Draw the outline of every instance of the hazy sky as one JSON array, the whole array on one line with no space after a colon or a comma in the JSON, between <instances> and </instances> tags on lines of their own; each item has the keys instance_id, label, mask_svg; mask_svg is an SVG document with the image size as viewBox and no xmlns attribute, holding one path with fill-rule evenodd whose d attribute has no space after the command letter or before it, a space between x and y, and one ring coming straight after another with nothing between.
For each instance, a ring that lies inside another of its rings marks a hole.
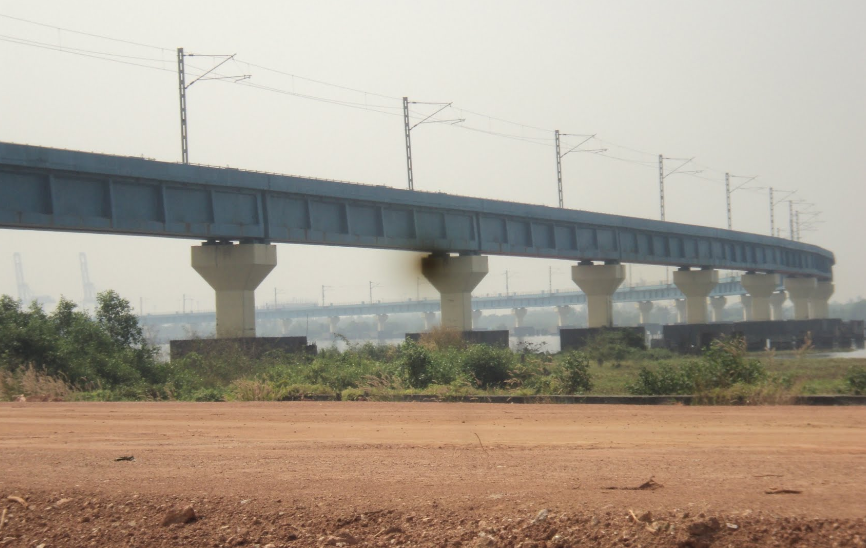
<instances>
[{"instance_id":1,"label":"hazy sky","mask_svg":"<svg viewBox=\"0 0 866 548\"><path fill-rule=\"evenodd\" d=\"M188 90L190 157L192 162L402 187L406 185L401 96L420 102L454 102L439 118L464 118L462 125L421 125L412 132L416 189L557 205L553 130L599 136L584 148L608 148L604 155L574 152L563 159L565 207L650 218L659 216L657 155L694 158L699 177L673 174L667 181L667 220L721 227L726 226L724 172L759 177L733 195L734 229L769 233L768 186L796 191L797 207L822 212L812 230L802 232L803 239L834 251L837 301L864 295L864 180L866 176L866 33L866 3L859 1L597 1L593 2L421 1L97 1L1 0L0 14L48 25L0 17L0 141L180 161L176 47L198 54L238 54L220 74L252 76L243 82L199 81ZM180 310L184 294L189 308L212 309L213 293L189 266L189 249L194 241L2 230L0 244L0 292L17 295L12 255L21 252L27 281L34 293L82 299L78 252L87 252L92 280L99 290L113 288L146 312ZM260 287L257 299L319 301L324 284L328 303L367 300L371 281L375 300L436 295L411 266L412 256L404 253L280 244L279 265ZM475 293L504 293L506 269L511 292L548 288L573 289L567 262L490 257L490 273ZM216 57L186 58L191 78L214 65ZM664 268L634 267L633 281L664 279ZM776 225L788 236L788 206L776 205ZM133 42L139 45L76 34L56 27ZM439 107L413 105L419 117ZM572 147L581 138L566 137Z\"/></svg>"}]
</instances>

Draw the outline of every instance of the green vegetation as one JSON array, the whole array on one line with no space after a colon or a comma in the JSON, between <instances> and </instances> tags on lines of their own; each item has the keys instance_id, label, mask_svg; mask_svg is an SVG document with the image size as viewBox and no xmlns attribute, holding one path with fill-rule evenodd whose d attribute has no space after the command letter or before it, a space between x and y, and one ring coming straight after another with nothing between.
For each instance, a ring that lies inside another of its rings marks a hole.
<instances>
[{"instance_id":1,"label":"green vegetation","mask_svg":"<svg viewBox=\"0 0 866 548\"><path fill-rule=\"evenodd\" d=\"M48 316L35 302L23 310L18 302L7 296L0 297L0 369L2 376L0 383L0 396L7 395L31 376L48 377L85 391L117 390L133 399L158 398L167 397L158 391L169 379L169 369L167 365L156 360L157 350L146 343L136 317L132 312L128 302L111 290L98 294L96 311L93 317L76 309L76 304L62 298L53 313Z\"/></svg>"},{"instance_id":2,"label":"green vegetation","mask_svg":"<svg viewBox=\"0 0 866 548\"><path fill-rule=\"evenodd\" d=\"M866 368L861 365L851 367L846 377L846 381L852 393L858 395L862 395L866 394Z\"/></svg>"},{"instance_id":3,"label":"green vegetation","mask_svg":"<svg viewBox=\"0 0 866 548\"><path fill-rule=\"evenodd\" d=\"M168 364L157 359L157 349L147 343L128 302L112 291L99 294L97 308L92 315L77 309L75 304L63 299L50 315L34 304L24 308L10 297L0 297L0 401L22 396L44 400L83 400L94 401L175 399L202 402L221 401L284 400L319 397L359 400L390 400L413 394L446 400L469 396L495 394L522 395L590 394L694 395L703 403L783 403L800 394L866 394L866 359L824 359L811 357L808 347L779 356L775 353L747 354L742 340L717 341L700 356L679 356L665 350L643 348L643 341L622 332L605 332L589 341L583 351L551 355L532 345L523 345L518 351L482 345L468 345L455 333L441 329L396 346L367 344L349 345L345 351L325 347L316 355L270 352L254 359L229 343L208 354L192 353Z\"/></svg>"}]
</instances>

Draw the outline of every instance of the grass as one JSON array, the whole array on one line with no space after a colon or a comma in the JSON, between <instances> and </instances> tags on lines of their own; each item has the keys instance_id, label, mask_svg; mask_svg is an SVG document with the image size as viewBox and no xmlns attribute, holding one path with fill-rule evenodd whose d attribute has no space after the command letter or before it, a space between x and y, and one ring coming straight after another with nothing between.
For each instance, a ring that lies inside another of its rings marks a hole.
<instances>
[{"instance_id":1,"label":"grass","mask_svg":"<svg viewBox=\"0 0 866 548\"><path fill-rule=\"evenodd\" d=\"M556 383L555 370L562 356L527 355L525 365L518 354L515 359L517 367L525 366L525 377L521 382L505 383L499 387L482 388L470 379L459 377L449 384L431 384L425 388L411 388L402 377L390 371L368 349L368 355L362 353L321 355L314 359L286 364L265 363L267 374L246 375L212 386L208 385L185 394L143 386L120 387L110 390L85 390L45 374L31 366L12 373L0 370L0 400L11 400L19 394L44 401L61 400L97 400L101 401L183 399L195 401L243 401L292 399L303 397L341 394L344 400L363 399L386 401L407 394L427 394L446 400L450 397L470 395L539 395L563 393ZM851 385L846 380L854 368L866 369L866 358L827 358L809 352L787 353L762 352L748 354L748 358L761 360L770 381L747 386L739 385L702 394L705 403L785 403L799 395L852 393ZM629 393L628 386L635 382L642 367L654 369L663 364L681 366L699 358L650 352L632 352L628 359L598 363L592 359L589 366L592 388L587 395L621 395ZM448 361L454 358L449 353L439 358Z\"/></svg>"},{"instance_id":2,"label":"grass","mask_svg":"<svg viewBox=\"0 0 866 548\"><path fill-rule=\"evenodd\" d=\"M748 354L750 358L759 359L765 367L768 374L784 379L789 386L791 393L797 395L830 394L846 393L847 389L845 380L850 368L856 366L866 367L866 358L832 358L816 357L808 353L799 358L793 353L789 355L781 355L765 352ZM643 366L652 367L665 363L679 364L695 358L678 356L672 359L659 361L640 359L632 359L600 366L593 364L590 368L594 387L590 394L601 395L616 395L627 394L626 386L636 378L639 370Z\"/></svg>"},{"instance_id":3,"label":"grass","mask_svg":"<svg viewBox=\"0 0 866 548\"><path fill-rule=\"evenodd\" d=\"M0 401L13 400L17 397L22 396L28 399L38 401L62 401L69 398L76 390L63 379L51 376L37 369L32 364L14 372L0 370Z\"/></svg>"},{"instance_id":4,"label":"grass","mask_svg":"<svg viewBox=\"0 0 866 548\"><path fill-rule=\"evenodd\" d=\"M813 357L807 354L799 358L781 359L771 355L760 356L768 372L790 379L794 388L799 388L798 393L803 394L826 394L843 393L847 390L845 380L850 368L856 366L866 366L866 358L825 358Z\"/></svg>"}]
</instances>

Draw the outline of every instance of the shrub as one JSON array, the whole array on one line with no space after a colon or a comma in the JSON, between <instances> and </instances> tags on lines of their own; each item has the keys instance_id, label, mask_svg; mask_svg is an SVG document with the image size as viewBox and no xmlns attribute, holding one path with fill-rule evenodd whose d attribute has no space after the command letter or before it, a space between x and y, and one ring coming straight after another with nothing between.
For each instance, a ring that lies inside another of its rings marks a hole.
<instances>
[{"instance_id":1,"label":"shrub","mask_svg":"<svg viewBox=\"0 0 866 548\"><path fill-rule=\"evenodd\" d=\"M379 362L389 362L394 361L397 357L397 353L399 349L387 344L374 344L370 342L366 342L358 347L350 347L350 351L355 351L360 356L366 359Z\"/></svg>"},{"instance_id":2,"label":"shrub","mask_svg":"<svg viewBox=\"0 0 866 548\"><path fill-rule=\"evenodd\" d=\"M632 394L639 395L670 395L689 394L693 389L693 385L684 372L683 368L676 367L667 363L663 363L654 371L643 366L639 369L637 381L627 386L627 390Z\"/></svg>"},{"instance_id":3,"label":"shrub","mask_svg":"<svg viewBox=\"0 0 866 548\"><path fill-rule=\"evenodd\" d=\"M654 361L669 360L674 358L675 354L670 350L666 348L652 348L648 349L640 354L640 358L650 361Z\"/></svg>"},{"instance_id":4,"label":"shrub","mask_svg":"<svg viewBox=\"0 0 866 548\"><path fill-rule=\"evenodd\" d=\"M697 392L718 388L726 388L738 383L747 384L755 384L764 379L766 375L764 368L760 361L755 359L748 359L746 351L746 340L741 337L714 340L710 347L704 351L702 360L695 362L693 367L689 374Z\"/></svg>"},{"instance_id":5,"label":"shrub","mask_svg":"<svg viewBox=\"0 0 866 548\"><path fill-rule=\"evenodd\" d=\"M336 393L331 387L314 384L294 384L281 388L280 395L278 399L282 401L286 401L296 399L300 399L313 396L327 396L336 399Z\"/></svg>"},{"instance_id":6,"label":"shrub","mask_svg":"<svg viewBox=\"0 0 866 548\"><path fill-rule=\"evenodd\" d=\"M465 349L467 344L461 332L447 327L440 326L420 335L419 344L432 351L438 350L457 349Z\"/></svg>"},{"instance_id":7,"label":"shrub","mask_svg":"<svg viewBox=\"0 0 866 548\"><path fill-rule=\"evenodd\" d=\"M846 382L850 390L853 394L860 395L866 394L866 369L862 366L854 366L850 368L846 377Z\"/></svg>"},{"instance_id":8,"label":"shrub","mask_svg":"<svg viewBox=\"0 0 866 548\"><path fill-rule=\"evenodd\" d=\"M560 368L556 375L561 387L561 391L567 394L574 394L590 392L593 386L589 369L589 360L587 356L580 352L572 351L564 355L560 361Z\"/></svg>"},{"instance_id":9,"label":"shrub","mask_svg":"<svg viewBox=\"0 0 866 548\"><path fill-rule=\"evenodd\" d=\"M526 394L551 393L551 381L555 380L550 375L550 368L556 368L553 358L549 354L528 352L524 347L516 356L515 362L511 369L510 377L507 382L509 389L519 389Z\"/></svg>"},{"instance_id":10,"label":"shrub","mask_svg":"<svg viewBox=\"0 0 866 548\"><path fill-rule=\"evenodd\" d=\"M194 392L191 397L191 400L197 402L221 402L225 401L225 390L218 388L203 388Z\"/></svg>"},{"instance_id":11,"label":"shrub","mask_svg":"<svg viewBox=\"0 0 866 548\"><path fill-rule=\"evenodd\" d=\"M430 371L433 364L433 360L430 351L425 347L418 344L411 340L407 340L399 347L398 356L398 362L402 371L410 386L414 388L424 388L431 383Z\"/></svg>"},{"instance_id":12,"label":"shrub","mask_svg":"<svg viewBox=\"0 0 866 548\"><path fill-rule=\"evenodd\" d=\"M362 400L362 401L367 399L367 395L364 390L356 388L347 388L341 392L341 401L355 401Z\"/></svg>"},{"instance_id":13,"label":"shrub","mask_svg":"<svg viewBox=\"0 0 866 548\"><path fill-rule=\"evenodd\" d=\"M464 368L464 361L465 349L460 349L456 347L430 353L432 361L429 371L430 384L447 385L455 383L469 384L472 378Z\"/></svg>"},{"instance_id":14,"label":"shrub","mask_svg":"<svg viewBox=\"0 0 866 548\"><path fill-rule=\"evenodd\" d=\"M679 367L663 363L654 371L644 366L639 370L638 379L627 388L632 394L647 395L700 394L719 389L726 389L736 385L755 385L767 379L763 364L758 360L747 358L745 338L733 338L713 341L710 347L704 350L702 358Z\"/></svg>"},{"instance_id":15,"label":"shrub","mask_svg":"<svg viewBox=\"0 0 866 548\"><path fill-rule=\"evenodd\" d=\"M270 383L261 380L237 379L231 383L230 389L238 401L276 401L282 398L281 390L277 389Z\"/></svg>"},{"instance_id":16,"label":"shrub","mask_svg":"<svg viewBox=\"0 0 866 548\"><path fill-rule=\"evenodd\" d=\"M783 382L778 382L774 380L768 380L753 385L738 383L726 388L717 388L698 395L694 403L714 405L788 405L793 404L795 397L789 387L785 386Z\"/></svg>"},{"instance_id":17,"label":"shrub","mask_svg":"<svg viewBox=\"0 0 866 548\"><path fill-rule=\"evenodd\" d=\"M466 372L475 378L478 386L484 388L500 387L509 379L514 359L513 353L507 348L500 348L482 344L469 346L464 355L463 365Z\"/></svg>"},{"instance_id":18,"label":"shrub","mask_svg":"<svg viewBox=\"0 0 866 548\"><path fill-rule=\"evenodd\" d=\"M627 359L637 351L645 348L645 342L641 335L630 330L602 330L601 332L588 340L583 350L590 359L595 361L600 367L606 361L613 361L618 362Z\"/></svg>"}]
</instances>

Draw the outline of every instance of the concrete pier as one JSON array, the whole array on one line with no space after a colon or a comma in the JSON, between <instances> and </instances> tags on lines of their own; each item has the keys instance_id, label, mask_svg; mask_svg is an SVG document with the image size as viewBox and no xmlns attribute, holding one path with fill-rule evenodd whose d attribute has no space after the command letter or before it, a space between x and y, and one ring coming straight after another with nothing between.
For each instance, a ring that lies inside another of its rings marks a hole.
<instances>
[{"instance_id":1,"label":"concrete pier","mask_svg":"<svg viewBox=\"0 0 866 548\"><path fill-rule=\"evenodd\" d=\"M425 312L424 315L425 329L428 331L432 330L436 324L437 316L435 312Z\"/></svg>"},{"instance_id":2,"label":"concrete pier","mask_svg":"<svg viewBox=\"0 0 866 548\"><path fill-rule=\"evenodd\" d=\"M824 319L829 318L829 300L834 292L835 288L834 284L829 281L818 281L815 290L812 295L810 303L812 319Z\"/></svg>"},{"instance_id":3,"label":"concrete pier","mask_svg":"<svg viewBox=\"0 0 866 548\"><path fill-rule=\"evenodd\" d=\"M283 336L287 336L289 332L289 330L292 324L292 319L287 318L283 318L279 320L279 321L282 328L282 332Z\"/></svg>"},{"instance_id":4,"label":"concrete pier","mask_svg":"<svg viewBox=\"0 0 866 548\"><path fill-rule=\"evenodd\" d=\"M643 325L650 323L650 314L653 308L654 304L652 301L644 301L637 303L639 311L639 323Z\"/></svg>"},{"instance_id":5,"label":"concrete pier","mask_svg":"<svg viewBox=\"0 0 866 548\"><path fill-rule=\"evenodd\" d=\"M556 311L558 319L558 327L566 327L568 324L568 319L571 313L571 307L567 305L560 306L556 306Z\"/></svg>"},{"instance_id":6,"label":"concrete pier","mask_svg":"<svg viewBox=\"0 0 866 548\"><path fill-rule=\"evenodd\" d=\"M785 279L784 286L794 306L794 320L805 320L811 318L810 307L809 307L813 294L817 288L817 282L816 278L808 277L794 278L796 277L789 277Z\"/></svg>"},{"instance_id":7,"label":"concrete pier","mask_svg":"<svg viewBox=\"0 0 866 548\"><path fill-rule=\"evenodd\" d=\"M472 311L472 317L473 325L477 325L483 316L483 311L479 309L477 309Z\"/></svg>"},{"instance_id":8,"label":"concrete pier","mask_svg":"<svg viewBox=\"0 0 866 548\"><path fill-rule=\"evenodd\" d=\"M388 314L379 314L376 316L377 324L377 330L380 334L385 331L385 324L388 319Z\"/></svg>"},{"instance_id":9,"label":"concrete pier","mask_svg":"<svg viewBox=\"0 0 866 548\"><path fill-rule=\"evenodd\" d=\"M588 322L588 327L612 327L613 321L612 295L625 279L625 267L620 264L595 265L590 262L581 262L580 264L572 266L572 279L587 296Z\"/></svg>"},{"instance_id":10,"label":"concrete pier","mask_svg":"<svg viewBox=\"0 0 866 548\"><path fill-rule=\"evenodd\" d=\"M708 307L707 299L711 291L718 285L719 278L717 270L690 270L686 268L678 270L673 273L673 280L678 289L686 296L686 321L690 324L706 324Z\"/></svg>"},{"instance_id":11,"label":"concrete pier","mask_svg":"<svg viewBox=\"0 0 866 548\"><path fill-rule=\"evenodd\" d=\"M686 299L676 299L674 302L677 314L677 318L676 323L681 324L687 323L687 318Z\"/></svg>"},{"instance_id":12,"label":"concrete pier","mask_svg":"<svg viewBox=\"0 0 866 548\"><path fill-rule=\"evenodd\" d=\"M740 299L743 310L743 321L752 321L752 309L751 307L752 297L748 295L741 295Z\"/></svg>"},{"instance_id":13,"label":"concrete pier","mask_svg":"<svg viewBox=\"0 0 866 548\"><path fill-rule=\"evenodd\" d=\"M216 338L244 338L256 336L254 291L277 264L276 246L268 244L215 244L208 243L191 247L191 265L216 292Z\"/></svg>"},{"instance_id":14,"label":"concrete pier","mask_svg":"<svg viewBox=\"0 0 866 548\"><path fill-rule=\"evenodd\" d=\"M769 321L771 318L771 313L770 298L779 286L780 278L777 274L747 273L741 277L741 284L748 293L751 298L751 309L752 313L751 318L754 321Z\"/></svg>"},{"instance_id":15,"label":"concrete pier","mask_svg":"<svg viewBox=\"0 0 866 548\"><path fill-rule=\"evenodd\" d=\"M783 307L784 304L787 299L787 293L784 291L780 291L773 293L770 298L770 302L772 317L773 321L780 321L784 320Z\"/></svg>"},{"instance_id":16,"label":"concrete pier","mask_svg":"<svg viewBox=\"0 0 866 548\"><path fill-rule=\"evenodd\" d=\"M433 254L422 259L422 273L429 282L440 292L441 300L441 326L460 331L471 331L472 325L471 292L480 282L488 272L488 261L486 256L472 255L466 255L454 256Z\"/></svg>"},{"instance_id":17,"label":"concrete pier","mask_svg":"<svg viewBox=\"0 0 866 548\"><path fill-rule=\"evenodd\" d=\"M515 328L521 328L525 327L525 318L527 314L527 309L522 307L518 308L512 309L512 313L515 318Z\"/></svg>"},{"instance_id":18,"label":"concrete pier","mask_svg":"<svg viewBox=\"0 0 866 548\"><path fill-rule=\"evenodd\" d=\"M727 302L727 298L723 296L710 297L710 304L712 309L712 313L713 321L717 323L723 321L723 315L725 307Z\"/></svg>"}]
</instances>

